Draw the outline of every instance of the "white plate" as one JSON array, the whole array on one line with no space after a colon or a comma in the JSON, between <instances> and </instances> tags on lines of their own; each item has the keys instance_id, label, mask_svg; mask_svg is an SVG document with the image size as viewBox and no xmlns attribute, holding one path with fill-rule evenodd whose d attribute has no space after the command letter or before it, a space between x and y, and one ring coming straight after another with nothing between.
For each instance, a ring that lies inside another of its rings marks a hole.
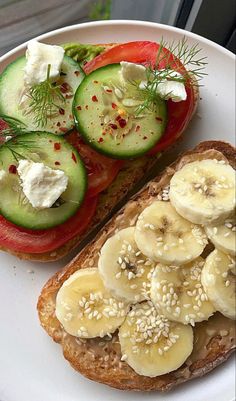
<instances>
[{"instance_id":1,"label":"white plate","mask_svg":"<svg viewBox=\"0 0 236 401\"><path fill-rule=\"evenodd\" d=\"M224 364L203 378L194 380L165 395L154 393L147 394L141 393L122 392L88 380L74 371L64 359L59 345L53 343L41 328L37 317L36 308L37 297L43 285L52 274L65 264L65 260L57 263L43 265L36 263L24 262L4 253L0 253L0 317L1 321L0 338L0 401L100 401L104 400L115 401L161 400L166 401L204 401L231 401L234 397L234 367L232 358ZM190 148L202 140L213 139L222 139L233 143L235 128L235 83L234 58L233 54L212 42L196 35L172 27L151 23L135 21L115 21L87 23L57 30L38 37L50 44L59 44L63 42L76 41L87 43L125 42L135 40L149 40L158 41L163 36L166 40L179 39L185 34L191 44L198 42L203 50L203 54L208 56L209 62L207 69L208 76L204 80L204 85L201 89L201 100L198 112L187 131L184 140L181 144L181 149ZM25 43L1 58L1 64L0 71L11 61L25 51Z\"/></svg>"}]
</instances>

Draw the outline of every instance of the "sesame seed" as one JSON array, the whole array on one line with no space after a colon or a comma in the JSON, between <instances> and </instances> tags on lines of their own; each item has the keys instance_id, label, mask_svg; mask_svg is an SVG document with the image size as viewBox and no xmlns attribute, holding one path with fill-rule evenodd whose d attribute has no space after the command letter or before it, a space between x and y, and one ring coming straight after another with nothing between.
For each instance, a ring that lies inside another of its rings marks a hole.
<instances>
[{"instance_id":1,"label":"sesame seed","mask_svg":"<svg viewBox=\"0 0 236 401\"><path fill-rule=\"evenodd\" d=\"M119 279L121 276L121 272L119 272L115 275L116 279Z\"/></svg>"},{"instance_id":2,"label":"sesame seed","mask_svg":"<svg viewBox=\"0 0 236 401\"><path fill-rule=\"evenodd\" d=\"M137 285L136 284L132 284L130 287L132 290L137 288Z\"/></svg>"},{"instance_id":3,"label":"sesame seed","mask_svg":"<svg viewBox=\"0 0 236 401\"><path fill-rule=\"evenodd\" d=\"M188 308L191 307L191 304L184 304L183 306L184 308Z\"/></svg>"}]
</instances>

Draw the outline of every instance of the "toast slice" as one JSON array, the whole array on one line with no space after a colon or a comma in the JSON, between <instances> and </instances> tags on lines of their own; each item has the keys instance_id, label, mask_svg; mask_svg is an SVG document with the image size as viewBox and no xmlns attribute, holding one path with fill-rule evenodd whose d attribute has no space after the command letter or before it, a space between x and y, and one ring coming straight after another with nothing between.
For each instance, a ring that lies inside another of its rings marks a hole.
<instances>
[{"instance_id":1,"label":"toast slice","mask_svg":"<svg viewBox=\"0 0 236 401\"><path fill-rule=\"evenodd\" d=\"M95 213L91 221L84 232L77 235L63 245L52 251L41 253L25 253L12 250L0 245L0 250L7 252L16 256L20 259L43 262L49 262L58 260L62 258L75 248L80 246L83 240L105 220L111 216L113 210L116 206L136 185L141 179L145 177L160 157L160 154L152 156L144 156L134 160L126 161L113 182L108 188L99 194L99 198ZM194 108L191 115L185 125L182 129L178 136L180 136L186 128L196 111L198 105L199 95L199 89L197 85L193 85L195 98L194 103ZM101 44L98 46L104 46L104 52L117 44L111 43L109 44Z\"/></svg>"},{"instance_id":2,"label":"toast slice","mask_svg":"<svg viewBox=\"0 0 236 401\"><path fill-rule=\"evenodd\" d=\"M164 171L154 180L150 182L138 193L107 223L103 229L62 271L55 274L45 285L39 298L37 307L41 325L52 338L62 346L64 356L75 369L90 379L124 390L138 390L147 391L156 390L165 391L170 389L178 384L203 375L210 371L228 358L235 348L235 338L234 321L229 319L218 313L208 320L197 324L194 328L194 346L192 354L180 368L168 374L152 378L138 375L129 365L121 361L121 353L117 333L113 334L112 338L98 338L85 340L77 338L66 333L55 316L55 304L57 292L65 280L78 269L97 266L99 251L105 242L115 231L135 224L139 214L168 184L173 174L185 164L191 161L209 158L222 160L226 159L235 169L236 151L231 145L224 142L208 141L199 144L195 149L186 153Z\"/></svg>"}]
</instances>

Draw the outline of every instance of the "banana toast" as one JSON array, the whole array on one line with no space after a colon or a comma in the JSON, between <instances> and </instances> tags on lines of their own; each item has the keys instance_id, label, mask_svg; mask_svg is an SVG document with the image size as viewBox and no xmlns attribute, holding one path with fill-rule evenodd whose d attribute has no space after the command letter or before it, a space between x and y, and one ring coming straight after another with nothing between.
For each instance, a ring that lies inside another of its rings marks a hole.
<instances>
[{"instance_id":1,"label":"banana toast","mask_svg":"<svg viewBox=\"0 0 236 401\"><path fill-rule=\"evenodd\" d=\"M64 356L75 369L88 378L124 390L135 390L150 391L155 390L166 391L185 381L204 375L226 360L235 349L235 338L234 321L217 312L207 320L196 324L193 328L194 339L192 352L186 360L177 370L155 377L150 377L137 374L123 359L117 331L111 336L99 337L87 339L76 337L67 333L55 315L57 293L65 281L75 272L80 269L97 267L100 251L106 240L119 230L136 224L138 216L144 208L151 204L158 197L163 197L163 191L169 184L174 173L190 162L207 159L214 159L227 161L235 169L235 160L236 151L230 144L219 141L209 141L201 143L194 149L181 156L176 162L172 164L160 175L150 182L138 193L106 224L104 228L78 255L75 259L60 272L56 273L45 285L39 298L37 307L41 325L52 338L62 346ZM212 249L203 252L209 253Z\"/></svg>"}]
</instances>

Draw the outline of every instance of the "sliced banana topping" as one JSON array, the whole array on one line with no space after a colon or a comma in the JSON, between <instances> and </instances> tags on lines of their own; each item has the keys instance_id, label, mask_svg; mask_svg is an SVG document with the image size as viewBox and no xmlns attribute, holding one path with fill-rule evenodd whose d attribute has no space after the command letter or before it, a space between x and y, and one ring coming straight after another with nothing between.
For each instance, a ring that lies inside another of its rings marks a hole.
<instances>
[{"instance_id":1,"label":"sliced banana topping","mask_svg":"<svg viewBox=\"0 0 236 401\"><path fill-rule=\"evenodd\" d=\"M64 282L57 295L56 302L56 315L66 332L72 335L83 338L93 338L98 336L102 337L114 332L120 326L124 320L129 308L127 304L114 298L104 286L97 268L80 269L73 274Z\"/></svg>"},{"instance_id":2,"label":"sliced banana topping","mask_svg":"<svg viewBox=\"0 0 236 401\"><path fill-rule=\"evenodd\" d=\"M218 226L214 225L206 226L205 229L206 233L208 237L215 246L218 249L224 252L233 256L235 256L236 254L236 223L235 218L229 219L231 218L227 219L226 219L224 223Z\"/></svg>"},{"instance_id":3,"label":"sliced banana topping","mask_svg":"<svg viewBox=\"0 0 236 401\"><path fill-rule=\"evenodd\" d=\"M159 315L156 309L150 301L134 305L119 330L119 338L122 354L121 360L125 361L140 375L152 377L158 376L173 371L182 365L191 353L193 348L193 332L191 326L185 326L179 323L170 322L165 316Z\"/></svg>"},{"instance_id":4,"label":"sliced banana topping","mask_svg":"<svg viewBox=\"0 0 236 401\"><path fill-rule=\"evenodd\" d=\"M180 215L192 222L198 224L208 225L214 223L219 224L225 220L233 211L235 207L235 172L233 168L223 160L222 161L206 159L208 160L197 161L187 164L174 174L170 182L170 188L169 197L172 204Z\"/></svg>"},{"instance_id":5,"label":"sliced banana topping","mask_svg":"<svg viewBox=\"0 0 236 401\"><path fill-rule=\"evenodd\" d=\"M218 250L214 250L207 258L204 265L201 278L204 289L215 308L219 311L224 315L232 319L236 319L236 276L235 261L229 256Z\"/></svg>"},{"instance_id":6,"label":"sliced banana topping","mask_svg":"<svg viewBox=\"0 0 236 401\"><path fill-rule=\"evenodd\" d=\"M155 201L142 212L139 217L136 225L135 234L135 240L139 249L143 252L142 253L151 259L165 264L183 264L195 259L202 253L207 243L207 238L203 229L199 226L191 223L180 216L172 206L170 202Z\"/></svg>"},{"instance_id":7,"label":"sliced banana topping","mask_svg":"<svg viewBox=\"0 0 236 401\"><path fill-rule=\"evenodd\" d=\"M194 326L196 322L206 320L215 312L215 308L209 300L207 295L201 283L201 274L204 260L200 257L183 267L175 266L167 266L161 265L157 266L153 275L151 285L151 299L158 310L170 320L180 322L184 324L190 324Z\"/></svg>"},{"instance_id":8,"label":"sliced banana topping","mask_svg":"<svg viewBox=\"0 0 236 401\"><path fill-rule=\"evenodd\" d=\"M149 259L141 253L136 244L134 238L135 227L130 227L120 231L106 241L102 248L98 264L98 268L105 285L115 296L126 299L131 302L138 302L149 298L150 286L151 286L150 281L155 264Z\"/></svg>"}]
</instances>

